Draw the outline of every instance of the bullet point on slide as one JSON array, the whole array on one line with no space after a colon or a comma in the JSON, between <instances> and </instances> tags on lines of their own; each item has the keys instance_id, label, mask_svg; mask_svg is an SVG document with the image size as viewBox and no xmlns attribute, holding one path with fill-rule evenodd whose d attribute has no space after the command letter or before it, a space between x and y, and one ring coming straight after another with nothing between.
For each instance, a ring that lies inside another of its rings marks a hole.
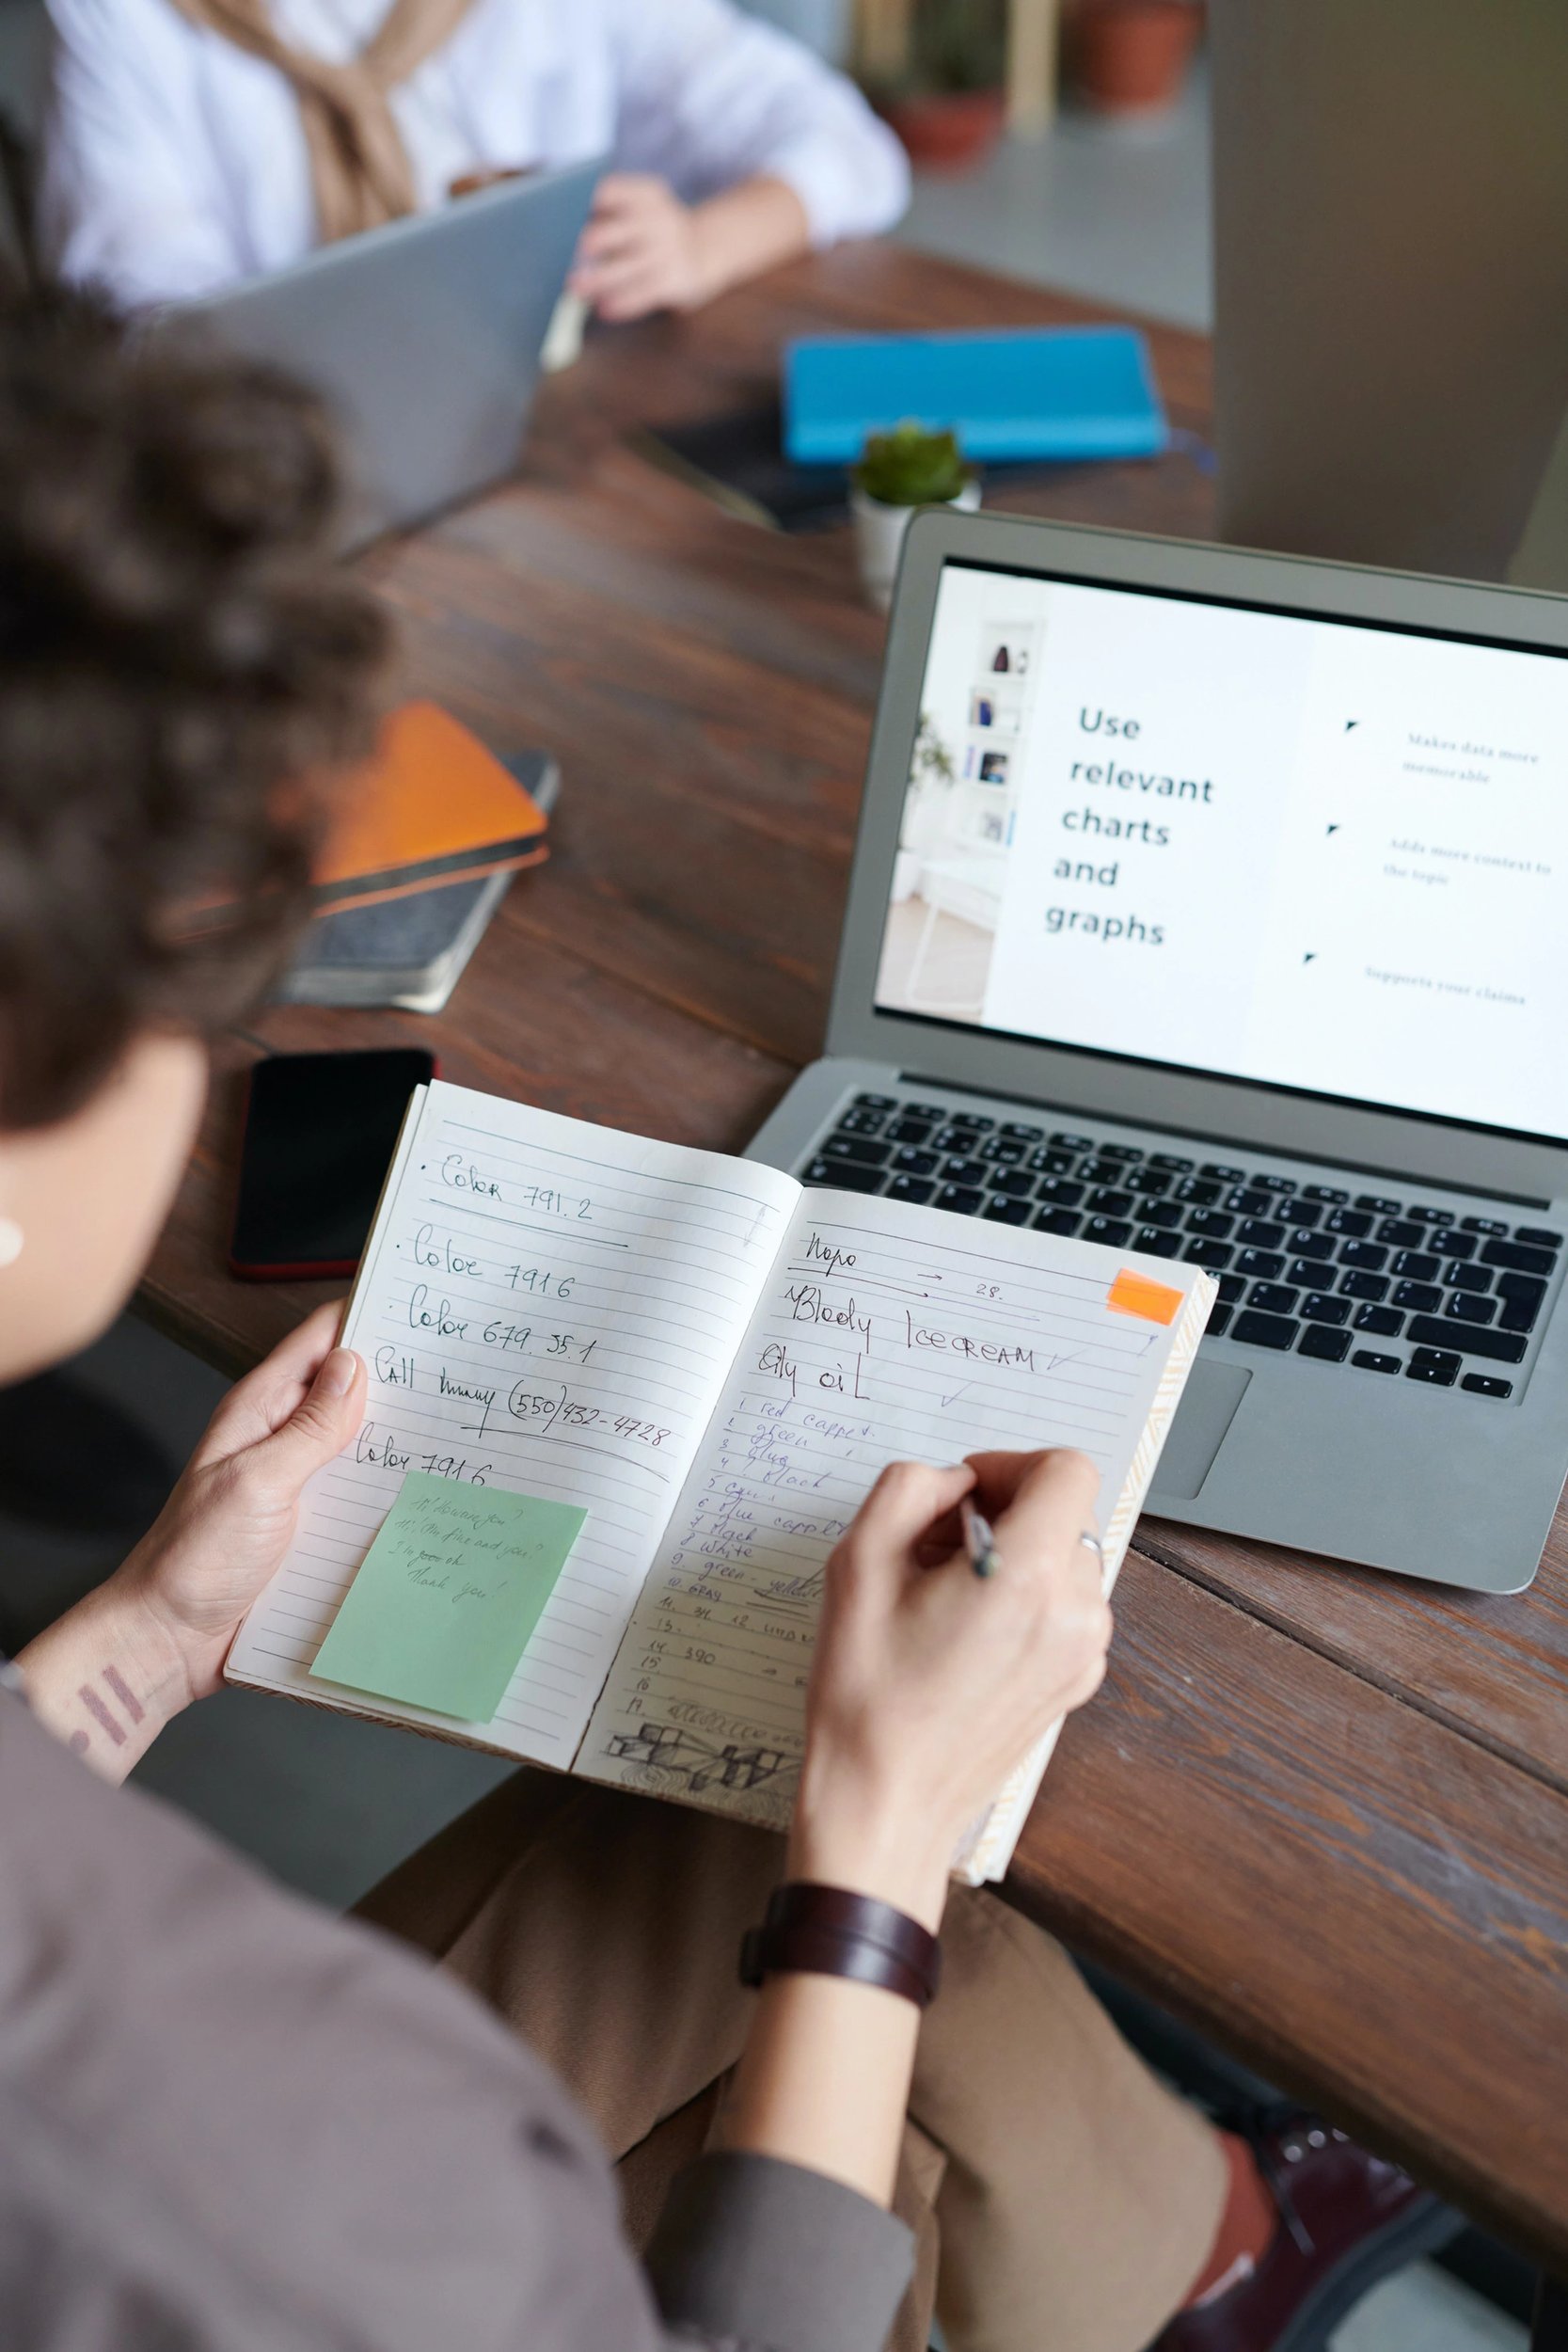
<instances>
[{"instance_id":1,"label":"bullet point on slide","mask_svg":"<svg viewBox=\"0 0 1568 2352\"><path fill-rule=\"evenodd\" d=\"M1359 720L1350 720L1345 723L1345 732L1351 731L1360 724Z\"/></svg>"},{"instance_id":2,"label":"bullet point on slide","mask_svg":"<svg viewBox=\"0 0 1568 2352\"><path fill-rule=\"evenodd\" d=\"M1304 955L1304 964L1309 963L1313 961L1317 960L1317 950Z\"/></svg>"},{"instance_id":3,"label":"bullet point on slide","mask_svg":"<svg viewBox=\"0 0 1568 2352\"><path fill-rule=\"evenodd\" d=\"M1327 835L1331 835L1338 832L1340 828L1338 824L1329 824L1326 829Z\"/></svg>"}]
</instances>

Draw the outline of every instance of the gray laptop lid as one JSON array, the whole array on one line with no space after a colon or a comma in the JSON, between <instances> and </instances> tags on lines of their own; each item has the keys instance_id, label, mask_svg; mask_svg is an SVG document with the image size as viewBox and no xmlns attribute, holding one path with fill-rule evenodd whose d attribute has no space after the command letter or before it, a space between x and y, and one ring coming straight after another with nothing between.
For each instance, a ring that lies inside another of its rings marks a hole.
<instances>
[{"instance_id":1,"label":"gray laptop lid","mask_svg":"<svg viewBox=\"0 0 1568 2352\"><path fill-rule=\"evenodd\" d=\"M1146 713L1139 758L1160 742L1136 615L1119 593L1132 589L1165 613L1214 604L1231 639L1250 628L1267 653L1268 634L1324 622L1323 637L1351 642L1374 681L1386 667L1397 680L1419 659L1438 687L1470 662L1518 662L1542 690L1531 726L1542 755L1532 834L1523 803L1504 824L1500 796L1533 772L1392 740L1393 728L1421 730L1424 712L1415 705L1381 714L1401 791L1470 795L1470 818L1493 794L1501 852L1527 838L1536 872L1517 876L1516 915L1493 927L1506 952L1528 925L1544 943L1568 931L1553 912L1568 884L1568 852L1554 861L1549 837L1568 795L1555 790L1555 771L1568 746L1568 668L1556 658L1568 652L1568 600L1536 594L1027 520L932 511L912 523L898 583L830 1019L828 1053L940 1080L1207 1137L1541 1202L1568 1192L1568 1117L1551 1133L1544 1113L1568 1100L1568 1046L1558 1055L1549 984L1539 991L1531 1025L1547 1020L1544 1044L1534 1068L1514 1073L1513 1099L1533 1116L1539 1100L1543 1135L1520 1119L1483 1124L1473 1110L1413 1115L1397 1107L1404 1067L1391 1055L1386 1092L1321 1080L1311 1089L1286 1082L1284 1071L1239 1076L1235 1065L1150 1048L1176 1000L1182 959L1138 945L1144 995L1124 1003L1119 1051L1087 1044L1082 961L1040 962L1038 986L1022 1017L988 1025L977 1005L958 1017L941 1017L923 981L924 1018L891 1008L879 977L896 898L900 835L923 706L950 690L932 686L933 629L946 572L974 566L999 580L994 648L969 630L962 650L954 755L974 761L975 837L955 853L936 852L942 890L931 892L932 851L906 836L904 860L920 873L928 914L938 906L993 936L1018 876L1011 834L984 839L986 791L992 787L999 821L1031 790L1027 723L1021 739L1012 713L1062 654L1097 596L1107 612L1101 645L1116 657L1117 693L1104 695L1108 708ZM1287 791L1291 716L1264 697L1242 766L1234 758L1211 811L1107 789L1108 771L1069 787L1076 800L1168 824L1175 842L1204 826L1216 851L1237 781L1260 797ZM1111 891L1053 882L1050 865L1035 870L1042 920L1051 901L1127 906L1130 882L1156 903L1140 909L1152 922L1160 914L1159 851L1124 832L1119 842L1098 833L1098 857L1123 865ZM1236 936L1250 895L1272 879L1259 871L1198 911L1218 942L1210 975L1241 1001L1256 981ZM1432 1091L1477 1101L1496 1093L1484 1055L1444 1068L1449 1009L1443 1004L1422 1033L1438 1072ZM1450 910L1451 961L1468 957L1476 923L1464 891L1434 884L1427 904ZM1347 781L1348 835L1378 819L1377 771L1341 766ZM1227 683L1223 663L1205 680L1202 636L1187 633L1196 656L1182 683L1223 696ZM1187 692L1188 744L1196 744L1201 775L1208 737L1200 691ZM1314 1039L1319 1060L1359 1041L1344 1021ZM1354 848L1374 875L1386 850L1381 835ZM1050 596L1064 582L1062 613L1039 620L1041 582ZM1090 764L1108 758L1100 733L1078 747ZM1138 1003L1149 1007L1150 1043L1135 1041ZM1373 924L1365 944L1370 961L1388 946ZM1331 904L1340 882L1325 869L1321 897ZM1057 845L1082 859L1090 846L1063 838ZM1258 680L1238 669L1231 678L1258 695ZM1362 759L1370 730L1346 738ZM1558 697L1565 702L1561 730L1550 723ZM1319 749L1318 770L1338 753ZM1300 856L1317 855L1322 841L1305 845ZM1009 574L1020 594L1005 594Z\"/></svg>"},{"instance_id":2,"label":"gray laptop lid","mask_svg":"<svg viewBox=\"0 0 1568 2352\"><path fill-rule=\"evenodd\" d=\"M503 183L444 207L320 249L294 266L226 291L177 315L203 319L227 346L284 367L324 394L346 438L355 486L349 545L415 522L474 493L515 467L537 380L540 353L603 167L596 160L546 176Z\"/></svg>"}]
</instances>

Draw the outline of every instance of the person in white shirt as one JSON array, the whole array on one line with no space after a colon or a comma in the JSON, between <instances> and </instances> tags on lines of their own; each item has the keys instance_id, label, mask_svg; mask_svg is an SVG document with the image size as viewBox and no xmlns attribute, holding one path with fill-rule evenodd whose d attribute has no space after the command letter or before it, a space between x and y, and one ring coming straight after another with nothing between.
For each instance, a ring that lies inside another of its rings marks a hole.
<instances>
[{"instance_id":1,"label":"person in white shirt","mask_svg":"<svg viewBox=\"0 0 1568 2352\"><path fill-rule=\"evenodd\" d=\"M849 83L797 42L722 0L48 0L57 42L39 213L45 263L69 281L98 283L127 308L189 299L299 259L319 243L447 200L455 184L607 155L610 165L573 275L576 290L609 319L697 306L727 287L805 250L891 227L908 199L904 151Z\"/></svg>"}]
</instances>

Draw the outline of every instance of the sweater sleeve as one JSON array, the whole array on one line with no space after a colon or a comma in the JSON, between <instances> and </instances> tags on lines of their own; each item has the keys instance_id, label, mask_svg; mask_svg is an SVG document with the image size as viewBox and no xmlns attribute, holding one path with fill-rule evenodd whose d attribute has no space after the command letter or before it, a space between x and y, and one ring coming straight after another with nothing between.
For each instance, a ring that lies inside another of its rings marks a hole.
<instances>
[{"instance_id":1,"label":"sweater sleeve","mask_svg":"<svg viewBox=\"0 0 1568 2352\"><path fill-rule=\"evenodd\" d=\"M836 2182L789 2163L759 2155L730 2153L706 2155L677 2179L649 2253L648 2266L665 2321L705 2342L776 2346L776 2352L872 2352L885 2344L912 2271L912 2240L907 2227L880 2207Z\"/></svg>"},{"instance_id":2,"label":"sweater sleeve","mask_svg":"<svg viewBox=\"0 0 1568 2352\"><path fill-rule=\"evenodd\" d=\"M705 2160L677 2187L656 2258L662 2312L621 2234L613 2176L586 2119L537 2058L451 1979L372 1930L329 1918L273 1888L191 1825L134 1790L106 1788L0 1690L0 2305L31 2352L160 2352L171 2343L227 2352L426 2352L438 2344L478 2352L633 2352L723 2345L744 2352L878 2352L911 2268L907 2232L848 2190L789 2166L744 2156Z\"/></svg>"}]
</instances>

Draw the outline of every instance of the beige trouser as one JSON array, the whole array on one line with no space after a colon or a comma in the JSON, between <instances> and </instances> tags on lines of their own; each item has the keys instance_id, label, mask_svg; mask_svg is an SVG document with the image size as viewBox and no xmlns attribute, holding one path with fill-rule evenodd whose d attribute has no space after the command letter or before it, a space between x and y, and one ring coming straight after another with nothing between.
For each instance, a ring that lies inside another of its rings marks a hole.
<instances>
[{"instance_id":1,"label":"beige trouser","mask_svg":"<svg viewBox=\"0 0 1568 2352\"><path fill-rule=\"evenodd\" d=\"M917 2273L891 2341L896 2352L924 2352L934 2305L956 2352L1140 2352L1181 2300L1211 2248L1227 2183L1223 2155L1208 2123L1164 2090L1121 2040L1058 1945L990 1894L955 1891L943 1927L943 1988L922 2026L896 2204L918 2239ZM784 1862L780 1840L726 1820L527 1772L495 1790L371 1893L359 1913L438 1958L524 2035L577 2091L619 2163L629 2231L644 2243L675 2171L699 2151L715 2117L720 2081L740 2052L752 2006L735 1973L741 1931L759 1918Z\"/></svg>"}]
</instances>

